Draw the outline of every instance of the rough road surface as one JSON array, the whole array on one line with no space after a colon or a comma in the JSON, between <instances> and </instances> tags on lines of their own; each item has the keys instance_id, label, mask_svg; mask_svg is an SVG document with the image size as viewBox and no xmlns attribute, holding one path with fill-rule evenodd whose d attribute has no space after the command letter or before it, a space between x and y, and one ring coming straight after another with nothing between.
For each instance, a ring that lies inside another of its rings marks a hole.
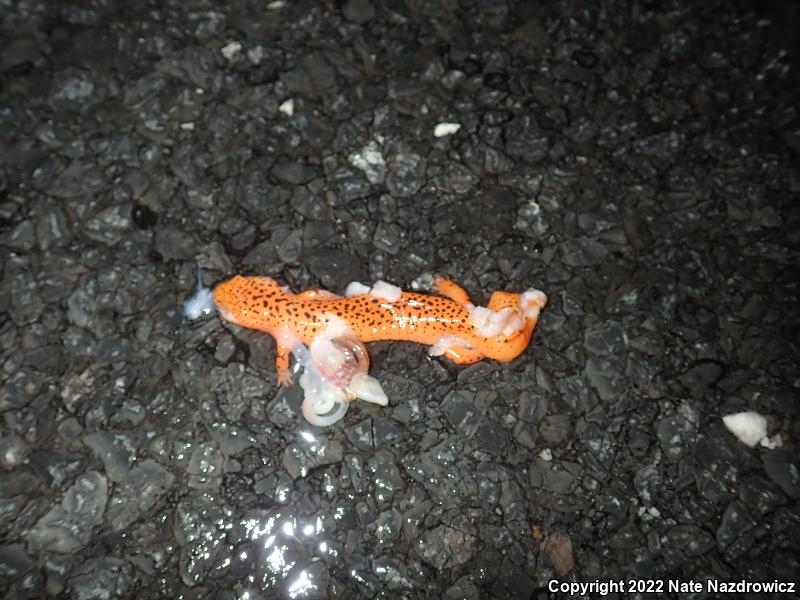
<instances>
[{"instance_id":1,"label":"rough road surface","mask_svg":"<svg viewBox=\"0 0 800 600\"><path fill-rule=\"evenodd\" d=\"M299 598L516 599L564 597L551 583L623 580L786 582L800 574L798 303L800 236L800 128L795 11L779 2L436 0L118 1L0 1L0 589L4 598ZM387 408L357 402L343 421L327 429L311 428L300 415L300 389L276 387L272 339L210 319L188 324L179 307L192 292L198 259L210 285L236 273L271 275L296 290L322 286L340 294L348 282L384 279L405 288L436 273L450 276L483 303L495 289L543 288L551 297L530 349L512 363L457 367L411 343L372 344L372 370L391 399ZM765 416L772 448L746 446L726 429L720 417L747 409ZM704 586L688 598L715 597Z\"/></svg>"}]
</instances>

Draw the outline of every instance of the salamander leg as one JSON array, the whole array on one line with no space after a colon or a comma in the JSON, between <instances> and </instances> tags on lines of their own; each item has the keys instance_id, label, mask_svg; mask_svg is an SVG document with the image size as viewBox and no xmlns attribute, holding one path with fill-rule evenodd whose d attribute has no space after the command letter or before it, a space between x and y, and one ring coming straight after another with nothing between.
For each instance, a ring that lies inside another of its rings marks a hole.
<instances>
[{"instance_id":1,"label":"salamander leg","mask_svg":"<svg viewBox=\"0 0 800 600\"><path fill-rule=\"evenodd\" d=\"M276 349L276 358L275 360L278 382L282 386L290 385L292 381L292 374L289 368L289 357L291 352L289 347L287 346L278 345Z\"/></svg>"},{"instance_id":2,"label":"salamander leg","mask_svg":"<svg viewBox=\"0 0 800 600\"><path fill-rule=\"evenodd\" d=\"M451 280L443 278L436 278L433 283L435 292L450 299L461 305L471 304L471 301L467 292L460 286Z\"/></svg>"}]
</instances>

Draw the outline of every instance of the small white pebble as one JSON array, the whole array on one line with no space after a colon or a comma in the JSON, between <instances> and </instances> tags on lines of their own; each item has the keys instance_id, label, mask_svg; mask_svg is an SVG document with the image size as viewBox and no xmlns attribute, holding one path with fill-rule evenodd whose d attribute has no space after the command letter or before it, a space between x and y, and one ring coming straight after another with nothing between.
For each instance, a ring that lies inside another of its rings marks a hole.
<instances>
[{"instance_id":1,"label":"small white pebble","mask_svg":"<svg viewBox=\"0 0 800 600\"><path fill-rule=\"evenodd\" d=\"M293 116L294 112L294 101L290 98L285 101L279 106L278 110L288 116Z\"/></svg>"},{"instance_id":2,"label":"small white pebble","mask_svg":"<svg viewBox=\"0 0 800 600\"><path fill-rule=\"evenodd\" d=\"M766 437L767 433L767 423L765 418L757 412L751 411L747 411L723 416L723 420L725 427L739 439L743 443L751 447L753 447Z\"/></svg>"},{"instance_id":3,"label":"small white pebble","mask_svg":"<svg viewBox=\"0 0 800 600\"><path fill-rule=\"evenodd\" d=\"M221 53L226 60L231 61L241 52L242 48L242 44L237 41L232 41L225 46L221 48Z\"/></svg>"},{"instance_id":4,"label":"small white pebble","mask_svg":"<svg viewBox=\"0 0 800 600\"><path fill-rule=\"evenodd\" d=\"M249 49L247 52L247 56L250 62L254 65L259 65L263 60L266 56L264 49L260 44L254 48Z\"/></svg>"},{"instance_id":5,"label":"small white pebble","mask_svg":"<svg viewBox=\"0 0 800 600\"><path fill-rule=\"evenodd\" d=\"M539 458L546 462L548 462L552 461L553 456L552 455L552 451L548 448L544 448L539 454Z\"/></svg>"},{"instance_id":6,"label":"small white pebble","mask_svg":"<svg viewBox=\"0 0 800 600\"><path fill-rule=\"evenodd\" d=\"M783 446L783 442L780 434L776 434L770 438L766 436L760 440L760 445L768 449L775 449Z\"/></svg>"},{"instance_id":7,"label":"small white pebble","mask_svg":"<svg viewBox=\"0 0 800 600\"><path fill-rule=\"evenodd\" d=\"M283 8L286 4L287 3L283 0L276 0L272 2L271 2L267 5L267 9L270 10L277 10Z\"/></svg>"},{"instance_id":8,"label":"small white pebble","mask_svg":"<svg viewBox=\"0 0 800 600\"><path fill-rule=\"evenodd\" d=\"M180 124L180 128L183 130L188 131L193 131L195 128L195 124L192 122L186 122Z\"/></svg>"},{"instance_id":9,"label":"small white pebble","mask_svg":"<svg viewBox=\"0 0 800 600\"><path fill-rule=\"evenodd\" d=\"M415 278L411 283L411 288L416 291L425 290L429 290L433 289L433 284L435 277L430 273L426 272Z\"/></svg>"},{"instance_id":10,"label":"small white pebble","mask_svg":"<svg viewBox=\"0 0 800 600\"><path fill-rule=\"evenodd\" d=\"M439 138L454 134L458 132L461 128L461 124L455 123L444 122L436 125L434 131L434 137Z\"/></svg>"}]
</instances>

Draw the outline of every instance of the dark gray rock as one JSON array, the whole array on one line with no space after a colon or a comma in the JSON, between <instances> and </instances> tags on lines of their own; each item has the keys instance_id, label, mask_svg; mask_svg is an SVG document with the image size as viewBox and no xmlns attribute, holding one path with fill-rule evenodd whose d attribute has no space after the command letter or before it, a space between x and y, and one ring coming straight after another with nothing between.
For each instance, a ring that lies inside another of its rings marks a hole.
<instances>
[{"instance_id":1,"label":"dark gray rock","mask_svg":"<svg viewBox=\"0 0 800 600\"><path fill-rule=\"evenodd\" d=\"M221 550L221 541L225 534L224 506L214 502L211 495L205 492L195 491L183 496L174 509L174 538L180 548L178 568L181 580L187 585L195 585L205 579ZM193 542L203 540L197 544Z\"/></svg>"},{"instance_id":2,"label":"dark gray rock","mask_svg":"<svg viewBox=\"0 0 800 600\"><path fill-rule=\"evenodd\" d=\"M698 399L702 398L706 391L719 379L723 372L723 368L718 364L714 362L703 362L692 367L678 377L681 382L690 392L693 398Z\"/></svg>"},{"instance_id":3,"label":"dark gray rock","mask_svg":"<svg viewBox=\"0 0 800 600\"><path fill-rule=\"evenodd\" d=\"M586 363L585 372L591 384L596 390L602 400L613 400L619 397L625 389L625 380L622 363L616 357L596 358L588 358Z\"/></svg>"},{"instance_id":4,"label":"dark gray rock","mask_svg":"<svg viewBox=\"0 0 800 600\"><path fill-rule=\"evenodd\" d=\"M401 474L396 462L395 456L388 450L378 450L367 462L368 469L372 474L379 495L382 491L393 492L405 489L405 481Z\"/></svg>"},{"instance_id":5,"label":"dark gray rock","mask_svg":"<svg viewBox=\"0 0 800 600\"><path fill-rule=\"evenodd\" d=\"M750 477L742 482L739 488L739 497L743 504L757 513L766 513L785 503L786 499L784 495L778 487L768 480L758 477Z\"/></svg>"},{"instance_id":6,"label":"dark gray rock","mask_svg":"<svg viewBox=\"0 0 800 600\"><path fill-rule=\"evenodd\" d=\"M107 365L113 363L125 361L128 357L130 346L128 340L116 337L108 337L100 341L95 347L94 357L98 365Z\"/></svg>"},{"instance_id":7,"label":"dark gray rock","mask_svg":"<svg viewBox=\"0 0 800 600\"><path fill-rule=\"evenodd\" d=\"M316 440L312 442L304 441L290 444L284 449L282 462L284 467L291 477L295 479L306 476L312 470L320 466L339 463L343 458L343 444L337 440Z\"/></svg>"},{"instance_id":8,"label":"dark gray rock","mask_svg":"<svg viewBox=\"0 0 800 600\"><path fill-rule=\"evenodd\" d=\"M136 458L134 442L130 435L123 432L112 433L105 431L99 431L85 435L83 441L104 464L106 475L110 481L117 483L123 480L128 473Z\"/></svg>"},{"instance_id":9,"label":"dark gray rock","mask_svg":"<svg viewBox=\"0 0 800 600\"><path fill-rule=\"evenodd\" d=\"M23 463L26 459L31 450L29 444L20 436L16 434L7 434L0 438L0 464L7 470L11 470Z\"/></svg>"},{"instance_id":10,"label":"dark gray rock","mask_svg":"<svg viewBox=\"0 0 800 600\"><path fill-rule=\"evenodd\" d=\"M308 165L284 160L280 160L274 165L272 171L277 178L287 183L294 185L304 184L308 182L317 175L316 169Z\"/></svg>"},{"instance_id":11,"label":"dark gray rock","mask_svg":"<svg viewBox=\"0 0 800 600\"><path fill-rule=\"evenodd\" d=\"M418 154L404 150L399 150L388 157L387 166L386 186L391 194L397 197L409 197L416 193L425 182L426 162L424 158Z\"/></svg>"},{"instance_id":12,"label":"dark gray rock","mask_svg":"<svg viewBox=\"0 0 800 600\"><path fill-rule=\"evenodd\" d=\"M36 241L34 226L32 220L24 220L11 229L1 234L0 235L0 244L17 250L28 251L32 249Z\"/></svg>"},{"instance_id":13,"label":"dark gray rock","mask_svg":"<svg viewBox=\"0 0 800 600\"><path fill-rule=\"evenodd\" d=\"M667 456L674 461L679 460L692 446L697 434L699 423L698 415L687 402L683 402L680 406L677 413L661 419L656 425L656 432L662 449Z\"/></svg>"},{"instance_id":14,"label":"dark gray rock","mask_svg":"<svg viewBox=\"0 0 800 600\"><path fill-rule=\"evenodd\" d=\"M28 572L34 567L34 563L26 552L25 548L23 544L5 544L0 547L0 572L6 578L10 580L18 578Z\"/></svg>"},{"instance_id":15,"label":"dark gray rock","mask_svg":"<svg viewBox=\"0 0 800 600\"><path fill-rule=\"evenodd\" d=\"M358 151L351 153L348 158L351 165L364 173L364 175L371 184L382 184L385 180L387 172L386 163L379 145L374 141L370 142Z\"/></svg>"},{"instance_id":16,"label":"dark gray rock","mask_svg":"<svg viewBox=\"0 0 800 600\"><path fill-rule=\"evenodd\" d=\"M190 260L197 256L197 248L194 239L188 234L175 227L168 226L157 230L155 235L154 248L164 260Z\"/></svg>"},{"instance_id":17,"label":"dark gray rock","mask_svg":"<svg viewBox=\"0 0 800 600\"><path fill-rule=\"evenodd\" d=\"M29 404L32 399L38 394L45 382L45 376L41 373L37 371L28 369L18 371L9 377L0 389L0 410L4 411L16 408L21 408Z\"/></svg>"},{"instance_id":18,"label":"dark gray rock","mask_svg":"<svg viewBox=\"0 0 800 600\"><path fill-rule=\"evenodd\" d=\"M318 221L310 220L305 223L303 234L303 246L306 248L311 248L322 245L333 237L335 233L335 229L330 223L323 221Z\"/></svg>"},{"instance_id":19,"label":"dark gray rock","mask_svg":"<svg viewBox=\"0 0 800 600\"><path fill-rule=\"evenodd\" d=\"M127 108L137 109L161 93L167 86L167 80L161 73L150 73L128 83L124 89L123 102Z\"/></svg>"},{"instance_id":20,"label":"dark gray rock","mask_svg":"<svg viewBox=\"0 0 800 600\"><path fill-rule=\"evenodd\" d=\"M716 533L716 538L718 545L722 548L726 548L736 539L746 532L753 528L756 524L745 508L740 502L732 502L726 509Z\"/></svg>"},{"instance_id":21,"label":"dark gray rock","mask_svg":"<svg viewBox=\"0 0 800 600\"><path fill-rule=\"evenodd\" d=\"M572 424L568 415L564 414L558 414L554 415L548 415L543 418L539 426L539 433L544 444L560 445L565 443L569 438L572 431Z\"/></svg>"},{"instance_id":22,"label":"dark gray rock","mask_svg":"<svg viewBox=\"0 0 800 600\"><path fill-rule=\"evenodd\" d=\"M796 499L800 496L800 468L796 459L792 458L787 452L774 452L764 453L762 456L765 472L774 483L778 485L785 494L791 498Z\"/></svg>"},{"instance_id":23,"label":"dark gray rock","mask_svg":"<svg viewBox=\"0 0 800 600\"><path fill-rule=\"evenodd\" d=\"M563 243L560 247L564 263L572 267L587 267L596 266L602 263L608 256L608 250L604 245L597 241L590 238L582 237Z\"/></svg>"},{"instance_id":24,"label":"dark gray rock","mask_svg":"<svg viewBox=\"0 0 800 600\"><path fill-rule=\"evenodd\" d=\"M484 420L476 431L475 438L480 449L494 456L501 456L509 443L509 439L508 434L499 423L489 420Z\"/></svg>"},{"instance_id":25,"label":"dark gray rock","mask_svg":"<svg viewBox=\"0 0 800 600\"><path fill-rule=\"evenodd\" d=\"M365 467L363 459L360 455L346 455L344 458L344 466L347 476L356 492L362 494L366 489L367 480L365 473Z\"/></svg>"},{"instance_id":26,"label":"dark gray rock","mask_svg":"<svg viewBox=\"0 0 800 600\"><path fill-rule=\"evenodd\" d=\"M585 330L584 341L587 351L594 354L603 355L617 355L625 351L627 343L627 336L625 331L621 324L614 322L606 322Z\"/></svg>"},{"instance_id":27,"label":"dark gray rock","mask_svg":"<svg viewBox=\"0 0 800 600\"><path fill-rule=\"evenodd\" d=\"M192 453L187 470L189 475L188 483L187 484L190 488L202 490L214 490L218 489L222 482L223 472L222 468L224 459L217 443L212 441L203 443L196 446Z\"/></svg>"},{"instance_id":28,"label":"dark gray rock","mask_svg":"<svg viewBox=\"0 0 800 600\"><path fill-rule=\"evenodd\" d=\"M354 23L363 24L367 23L375 17L375 9L370 0L348 0L341 9L346 19Z\"/></svg>"},{"instance_id":29,"label":"dark gray rock","mask_svg":"<svg viewBox=\"0 0 800 600\"><path fill-rule=\"evenodd\" d=\"M274 262L275 254L275 248L273 244L270 240L265 240L253 246L244 258L242 262L246 265L263 269Z\"/></svg>"},{"instance_id":30,"label":"dark gray rock","mask_svg":"<svg viewBox=\"0 0 800 600\"><path fill-rule=\"evenodd\" d=\"M710 551L715 545L713 537L706 531L698 527L690 525L677 525L670 528L666 533L664 544L669 547L677 549L687 557L698 557Z\"/></svg>"},{"instance_id":31,"label":"dark gray rock","mask_svg":"<svg viewBox=\"0 0 800 600\"><path fill-rule=\"evenodd\" d=\"M426 532L415 544L417 552L422 560L439 570L456 567L466 563L472 558L475 550L476 537L443 525Z\"/></svg>"},{"instance_id":32,"label":"dark gray rock","mask_svg":"<svg viewBox=\"0 0 800 600\"><path fill-rule=\"evenodd\" d=\"M570 492L578 480L582 469L577 463L561 462L558 463L550 462L535 458L529 468L529 482L532 487L541 488L555 494L562 494Z\"/></svg>"},{"instance_id":33,"label":"dark gray rock","mask_svg":"<svg viewBox=\"0 0 800 600\"><path fill-rule=\"evenodd\" d=\"M132 224L131 211L132 213L132 205L126 203L107 208L99 212L84 223L83 231L88 237L95 241L101 242L105 244L112 245L119 243L130 229Z\"/></svg>"},{"instance_id":34,"label":"dark gray rock","mask_svg":"<svg viewBox=\"0 0 800 600\"><path fill-rule=\"evenodd\" d=\"M134 584L133 570L132 566L128 561L113 557L104 557L96 559L89 559L78 567L75 572L75 576L69 579L68 586L72 598L79 599L97 599L109 597L126 597Z\"/></svg>"},{"instance_id":35,"label":"dark gray rock","mask_svg":"<svg viewBox=\"0 0 800 600\"><path fill-rule=\"evenodd\" d=\"M333 290L342 290L349 282L359 280L360 268L360 262L356 256L338 250L322 248L316 248L306 253L305 260L306 265L310 272L321 281L326 288Z\"/></svg>"},{"instance_id":36,"label":"dark gray rock","mask_svg":"<svg viewBox=\"0 0 800 600\"><path fill-rule=\"evenodd\" d=\"M108 488L106 478L93 470L77 478L75 482L67 491L60 505L56 506L38 520L36 524L25 536L29 544L34 548L60 553L73 553L89 544L94 528L102 523L107 502Z\"/></svg>"},{"instance_id":37,"label":"dark gray rock","mask_svg":"<svg viewBox=\"0 0 800 600\"><path fill-rule=\"evenodd\" d=\"M534 580L524 571L516 565L507 557L503 562L500 568L499 581L504 587L507 592L509 598L520 599L529 598L531 590L535 588Z\"/></svg>"},{"instance_id":38,"label":"dark gray rock","mask_svg":"<svg viewBox=\"0 0 800 600\"><path fill-rule=\"evenodd\" d=\"M454 393L449 394L442 402L441 409L444 414L452 426L456 428L467 437L471 437L477 429L480 419L480 412L474 403L475 399L475 395L466 392L462 393Z\"/></svg>"},{"instance_id":39,"label":"dark gray rock","mask_svg":"<svg viewBox=\"0 0 800 600\"><path fill-rule=\"evenodd\" d=\"M107 516L113 530L121 531L127 528L144 516L169 492L175 481L175 476L159 464L150 459L145 459L133 467L115 488L108 507Z\"/></svg>"},{"instance_id":40,"label":"dark gray rock","mask_svg":"<svg viewBox=\"0 0 800 600\"><path fill-rule=\"evenodd\" d=\"M391 254L397 254L400 250L402 235L401 230L398 226L393 224L379 223L376 229L372 240L375 247Z\"/></svg>"}]
</instances>

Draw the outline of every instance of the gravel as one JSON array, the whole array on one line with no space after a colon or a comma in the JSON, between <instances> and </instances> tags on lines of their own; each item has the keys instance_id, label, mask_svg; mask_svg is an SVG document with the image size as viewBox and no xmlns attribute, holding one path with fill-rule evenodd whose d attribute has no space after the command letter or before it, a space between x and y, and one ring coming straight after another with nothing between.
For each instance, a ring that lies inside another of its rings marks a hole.
<instances>
[{"instance_id":1,"label":"gravel","mask_svg":"<svg viewBox=\"0 0 800 600\"><path fill-rule=\"evenodd\" d=\"M8 598L446 598L548 598L548 582L649 578L688 581L787 581L800 570L800 424L797 333L800 151L795 7L778 3L592 3L299 1L115 3L19 0L0 13L0 393L0 588ZM324 430L310 427L301 416L299 387L277 388L272 339L223 324L216 318L187 323L180 305L193 292L198 261L208 286L236 273L270 275L295 290L323 287L340 294L349 282L385 280L408 289L441 274L454 278L482 304L495 289L541 288L551 296L529 349L515 361L458 367L410 343L371 344L372 371L391 399L387 408L355 402L342 422ZM722 416L751 411L764 416L769 444L747 447L724 427Z\"/></svg>"}]
</instances>

